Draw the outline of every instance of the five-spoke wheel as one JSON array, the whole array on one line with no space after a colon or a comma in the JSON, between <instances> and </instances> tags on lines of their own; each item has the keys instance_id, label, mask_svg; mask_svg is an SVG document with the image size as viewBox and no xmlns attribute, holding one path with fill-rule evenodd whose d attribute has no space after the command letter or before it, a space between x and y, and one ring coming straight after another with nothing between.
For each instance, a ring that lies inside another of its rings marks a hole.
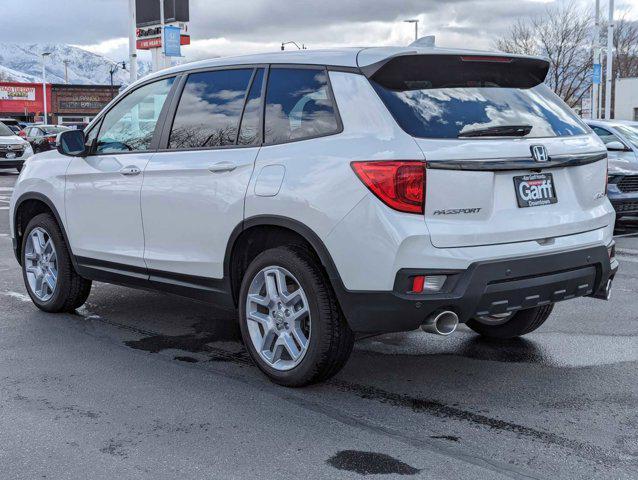
<instances>
[{"instance_id":1,"label":"five-spoke wheel","mask_svg":"<svg viewBox=\"0 0 638 480\"><path fill-rule=\"evenodd\" d=\"M57 253L51 238L50 234L41 227L37 227L32 230L26 240L24 256L26 275L29 286L34 295L40 300L45 302L51 299L57 287L58 271Z\"/></svg>"},{"instance_id":2,"label":"five-spoke wheel","mask_svg":"<svg viewBox=\"0 0 638 480\"><path fill-rule=\"evenodd\" d=\"M311 331L311 321L307 298L297 279L287 270L278 266L270 266L263 269L256 275L251 283L246 302L246 308L249 334L254 347L264 361L268 362L274 369L282 371L294 368L303 358L308 348Z\"/></svg>"}]
</instances>

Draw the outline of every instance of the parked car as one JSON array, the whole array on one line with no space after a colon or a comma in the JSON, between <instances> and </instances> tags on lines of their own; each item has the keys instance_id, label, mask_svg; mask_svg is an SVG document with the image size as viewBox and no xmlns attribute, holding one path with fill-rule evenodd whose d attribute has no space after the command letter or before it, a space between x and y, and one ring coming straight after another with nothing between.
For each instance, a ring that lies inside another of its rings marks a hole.
<instances>
[{"instance_id":1,"label":"parked car","mask_svg":"<svg viewBox=\"0 0 638 480\"><path fill-rule=\"evenodd\" d=\"M618 218L629 215L638 215L638 122L612 120L608 121L602 120L588 120L587 122L592 129L604 142L609 153L609 161L608 194L611 202L616 211Z\"/></svg>"},{"instance_id":2,"label":"parked car","mask_svg":"<svg viewBox=\"0 0 638 480\"><path fill-rule=\"evenodd\" d=\"M20 172L26 159L33 155L33 151L29 143L19 137L8 127L4 123L0 122L0 169L16 169Z\"/></svg>"},{"instance_id":3,"label":"parked car","mask_svg":"<svg viewBox=\"0 0 638 480\"><path fill-rule=\"evenodd\" d=\"M452 333L460 322L487 338L504 339L531 333L548 319L556 302L586 296L607 299L617 267L613 238L615 213L606 195L607 152L602 142L543 82L549 67L547 60L533 57L413 46L406 48L346 49L269 54L204 61L163 70L133 84L106 107L86 129L60 133L58 150L33 156L15 187L11 203L11 234L30 297L38 308L48 312L72 311L87 300L93 280L165 291L236 309L244 343L256 365L275 382L293 387L321 381L337 373L349 357L356 336L418 329L443 335Z\"/></svg>"},{"instance_id":4,"label":"parked car","mask_svg":"<svg viewBox=\"0 0 638 480\"><path fill-rule=\"evenodd\" d=\"M34 125L26 128L24 131L24 137L31 145L35 153L51 150L56 148L57 135L62 132L70 130L68 127L57 125Z\"/></svg>"}]
</instances>

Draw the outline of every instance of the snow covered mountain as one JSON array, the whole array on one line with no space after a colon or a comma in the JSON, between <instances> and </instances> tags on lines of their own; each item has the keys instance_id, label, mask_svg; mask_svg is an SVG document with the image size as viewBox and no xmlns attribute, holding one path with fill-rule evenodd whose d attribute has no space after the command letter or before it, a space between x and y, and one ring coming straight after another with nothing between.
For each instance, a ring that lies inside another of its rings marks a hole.
<instances>
[{"instance_id":1,"label":"snow covered mountain","mask_svg":"<svg viewBox=\"0 0 638 480\"><path fill-rule=\"evenodd\" d=\"M47 82L53 83L65 83L65 69L64 60L68 61L68 76L70 84L110 84L110 78L109 70L116 64L113 60L67 44L26 44L0 43L0 80L24 82L40 82L42 78L42 52L48 52L52 53L45 59ZM114 73L113 82L117 85L125 85L129 83L129 72L119 69ZM148 73L150 69L148 62L138 62L139 77Z\"/></svg>"}]
</instances>

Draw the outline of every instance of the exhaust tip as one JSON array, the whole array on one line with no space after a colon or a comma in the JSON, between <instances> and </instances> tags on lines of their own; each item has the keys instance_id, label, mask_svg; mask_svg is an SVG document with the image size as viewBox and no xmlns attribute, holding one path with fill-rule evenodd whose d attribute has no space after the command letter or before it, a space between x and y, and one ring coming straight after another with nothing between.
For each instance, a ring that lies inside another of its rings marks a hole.
<instances>
[{"instance_id":1,"label":"exhaust tip","mask_svg":"<svg viewBox=\"0 0 638 480\"><path fill-rule=\"evenodd\" d=\"M426 320L421 326L422 330L428 333L432 333L443 336L448 336L455 332L458 326L459 321L458 316L454 311L442 311L433 314L429 317Z\"/></svg>"}]
</instances>

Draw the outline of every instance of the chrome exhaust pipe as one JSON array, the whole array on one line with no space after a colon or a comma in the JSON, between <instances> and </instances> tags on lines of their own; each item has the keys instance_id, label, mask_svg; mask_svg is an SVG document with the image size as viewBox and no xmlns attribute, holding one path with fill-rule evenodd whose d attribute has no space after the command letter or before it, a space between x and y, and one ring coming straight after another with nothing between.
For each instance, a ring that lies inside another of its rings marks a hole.
<instances>
[{"instance_id":1,"label":"chrome exhaust pipe","mask_svg":"<svg viewBox=\"0 0 638 480\"><path fill-rule=\"evenodd\" d=\"M457 328L459 322L458 315L452 311L439 311L429 316L421 326L421 329L425 332L445 336L451 335Z\"/></svg>"}]
</instances>

